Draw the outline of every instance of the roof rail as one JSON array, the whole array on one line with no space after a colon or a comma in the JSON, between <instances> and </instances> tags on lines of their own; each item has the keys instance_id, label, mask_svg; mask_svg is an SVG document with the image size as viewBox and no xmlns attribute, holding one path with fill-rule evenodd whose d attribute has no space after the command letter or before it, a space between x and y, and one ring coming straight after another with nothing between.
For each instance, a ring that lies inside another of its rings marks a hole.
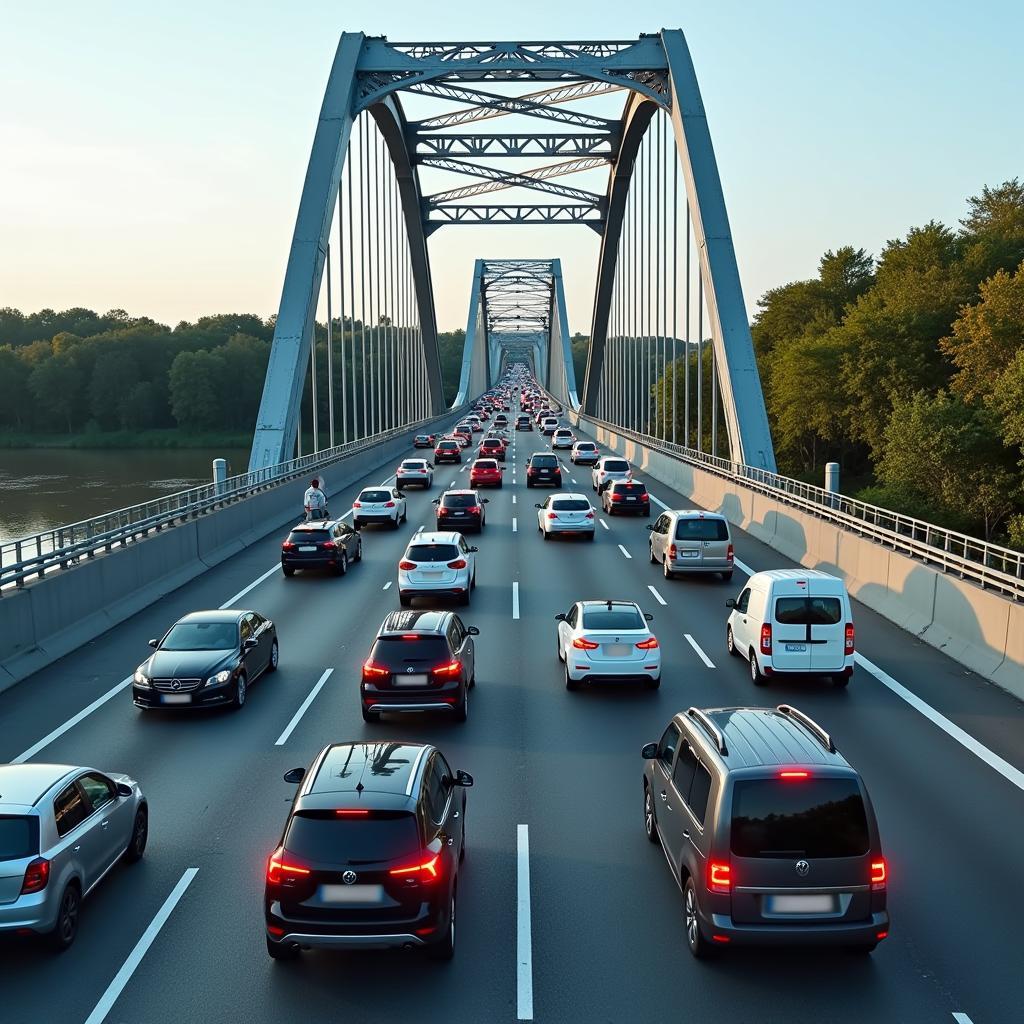
<instances>
[{"instance_id":1,"label":"roof rail","mask_svg":"<svg viewBox=\"0 0 1024 1024\"><path fill-rule=\"evenodd\" d=\"M703 711L695 707L690 707L685 714L695 720L714 741L718 751L723 756L728 756L728 750L724 735L722 732Z\"/></svg>"},{"instance_id":2,"label":"roof rail","mask_svg":"<svg viewBox=\"0 0 1024 1024\"><path fill-rule=\"evenodd\" d=\"M777 705L777 712L793 719L806 729L831 753L836 753L836 747L829 733L810 717L796 708L786 704Z\"/></svg>"}]
</instances>

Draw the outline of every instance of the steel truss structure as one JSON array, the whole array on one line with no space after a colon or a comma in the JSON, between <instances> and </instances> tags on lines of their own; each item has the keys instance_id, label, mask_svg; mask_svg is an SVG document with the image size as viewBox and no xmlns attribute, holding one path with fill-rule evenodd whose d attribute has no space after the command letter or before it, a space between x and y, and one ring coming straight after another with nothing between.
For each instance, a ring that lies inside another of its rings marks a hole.
<instances>
[{"instance_id":1,"label":"steel truss structure","mask_svg":"<svg viewBox=\"0 0 1024 1024\"><path fill-rule=\"evenodd\" d=\"M427 238L443 226L490 224L568 224L587 227L602 236L582 403L577 399L558 261L478 261L474 275L464 364L457 402L470 398L472 388L495 377L506 358L504 346L533 351L537 369L560 399L590 415L609 415L622 406L614 398L622 386L621 359L634 349L621 343L623 289L630 281L623 265L634 165L653 123L665 119L681 177L709 330L717 424L719 393L732 460L773 470L774 456L720 181L693 65L681 31L667 30L624 41L396 42L349 32L342 36L328 82L299 206L251 460L254 469L292 456L333 220L355 123L369 116L381 135L398 189L398 239L407 267L414 360L421 369L408 380L426 396L422 407L406 398L383 402L381 415L361 423L364 430L382 429L407 416L441 413L443 405ZM582 102L617 94L625 98L621 117L607 117L581 107ZM566 184L570 174L607 172L604 192ZM471 179L427 194L421 184L421 172ZM663 374L678 339L666 337L666 318L659 335ZM404 108L432 103L452 106L413 120ZM386 336L378 351L405 359L410 351L401 333L399 348L390 347ZM522 170L490 161L547 160ZM510 189L517 193L504 203L475 201ZM512 116L515 128L506 132L493 130L495 120ZM522 341L526 329L545 340L539 349ZM344 279L342 283L342 338L346 324ZM538 203L521 197L525 192L540 193ZM537 132L520 126L538 121Z\"/></svg>"}]
</instances>

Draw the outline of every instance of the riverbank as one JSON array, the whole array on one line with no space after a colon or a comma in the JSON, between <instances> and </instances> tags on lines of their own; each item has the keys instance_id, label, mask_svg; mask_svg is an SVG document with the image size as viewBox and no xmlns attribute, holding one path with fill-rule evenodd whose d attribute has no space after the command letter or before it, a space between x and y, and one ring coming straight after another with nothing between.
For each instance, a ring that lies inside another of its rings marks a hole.
<instances>
[{"instance_id":1,"label":"riverbank","mask_svg":"<svg viewBox=\"0 0 1024 1024\"><path fill-rule=\"evenodd\" d=\"M117 450L153 450L244 449L251 445L252 433L225 432L191 433L175 429L131 431L39 434L32 433L0 432L0 449L10 450L33 449Z\"/></svg>"}]
</instances>

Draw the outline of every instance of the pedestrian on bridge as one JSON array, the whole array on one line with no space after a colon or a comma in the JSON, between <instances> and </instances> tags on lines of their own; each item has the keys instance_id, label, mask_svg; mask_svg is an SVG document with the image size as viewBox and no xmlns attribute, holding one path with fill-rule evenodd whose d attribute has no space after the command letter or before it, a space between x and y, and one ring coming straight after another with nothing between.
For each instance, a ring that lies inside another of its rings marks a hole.
<instances>
[{"instance_id":1,"label":"pedestrian on bridge","mask_svg":"<svg viewBox=\"0 0 1024 1024\"><path fill-rule=\"evenodd\" d=\"M310 487L305 491L304 499L305 517L307 521L327 518L327 500L325 494L320 488L319 478L313 478Z\"/></svg>"}]
</instances>

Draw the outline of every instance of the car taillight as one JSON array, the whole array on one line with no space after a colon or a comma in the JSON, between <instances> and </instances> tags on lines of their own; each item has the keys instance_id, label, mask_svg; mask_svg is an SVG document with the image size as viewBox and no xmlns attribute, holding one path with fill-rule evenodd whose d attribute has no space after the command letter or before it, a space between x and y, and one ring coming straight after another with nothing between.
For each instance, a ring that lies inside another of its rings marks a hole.
<instances>
[{"instance_id":1,"label":"car taillight","mask_svg":"<svg viewBox=\"0 0 1024 1024\"><path fill-rule=\"evenodd\" d=\"M407 560L402 559L399 563L399 569L402 570L407 571L415 569L417 567L417 563Z\"/></svg>"},{"instance_id":2,"label":"car taillight","mask_svg":"<svg viewBox=\"0 0 1024 1024\"><path fill-rule=\"evenodd\" d=\"M362 673L365 678L370 678L388 676L390 673L387 668L372 661L372 659L367 659L363 664L362 669Z\"/></svg>"},{"instance_id":3,"label":"car taillight","mask_svg":"<svg viewBox=\"0 0 1024 1024\"><path fill-rule=\"evenodd\" d=\"M712 892L728 894L731 890L731 865L726 862L711 861L708 865L708 878L707 887Z\"/></svg>"},{"instance_id":4,"label":"car taillight","mask_svg":"<svg viewBox=\"0 0 1024 1024\"><path fill-rule=\"evenodd\" d=\"M477 515L481 513L481 506L475 505L466 508L466 513Z\"/></svg>"},{"instance_id":5,"label":"car taillight","mask_svg":"<svg viewBox=\"0 0 1024 1024\"><path fill-rule=\"evenodd\" d=\"M546 519L553 520L558 519L558 514L555 512L548 512Z\"/></svg>"},{"instance_id":6,"label":"car taillight","mask_svg":"<svg viewBox=\"0 0 1024 1024\"><path fill-rule=\"evenodd\" d=\"M362 506L362 504L358 501L354 501L353 503L353 507L354 509L363 507Z\"/></svg>"},{"instance_id":7,"label":"car taillight","mask_svg":"<svg viewBox=\"0 0 1024 1024\"><path fill-rule=\"evenodd\" d=\"M320 545L323 549L332 550L336 549L337 546L335 542L330 540L324 542Z\"/></svg>"},{"instance_id":8,"label":"car taillight","mask_svg":"<svg viewBox=\"0 0 1024 1024\"><path fill-rule=\"evenodd\" d=\"M449 514L449 510L446 507L440 506L437 511L438 516L445 516Z\"/></svg>"},{"instance_id":9,"label":"car taillight","mask_svg":"<svg viewBox=\"0 0 1024 1024\"><path fill-rule=\"evenodd\" d=\"M467 567L467 563L465 559L459 558L451 562L447 563L447 567L454 569L462 569Z\"/></svg>"},{"instance_id":10,"label":"car taillight","mask_svg":"<svg viewBox=\"0 0 1024 1024\"><path fill-rule=\"evenodd\" d=\"M589 520L593 520L594 519L594 515L593 511L589 511L586 515L585 518Z\"/></svg>"},{"instance_id":11,"label":"car taillight","mask_svg":"<svg viewBox=\"0 0 1024 1024\"><path fill-rule=\"evenodd\" d=\"M597 649L600 645L597 643L582 637L578 637L573 640L573 647L577 649L586 650L590 650Z\"/></svg>"},{"instance_id":12,"label":"car taillight","mask_svg":"<svg viewBox=\"0 0 1024 1024\"><path fill-rule=\"evenodd\" d=\"M674 543L670 545L668 553L670 558L674 560L677 556L677 548Z\"/></svg>"},{"instance_id":13,"label":"car taillight","mask_svg":"<svg viewBox=\"0 0 1024 1024\"><path fill-rule=\"evenodd\" d=\"M610 496L610 500L613 502L619 502L624 499L624 495L617 492L613 491Z\"/></svg>"},{"instance_id":14,"label":"car taillight","mask_svg":"<svg viewBox=\"0 0 1024 1024\"><path fill-rule=\"evenodd\" d=\"M535 468L531 466L527 466L527 475L533 475L535 472Z\"/></svg>"},{"instance_id":15,"label":"car taillight","mask_svg":"<svg viewBox=\"0 0 1024 1024\"><path fill-rule=\"evenodd\" d=\"M726 558L730 561L734 560L734 547L731 542L728 546L727 551Z\"/></svg>"},{"instance_id":16,"label":"car taillight","mask_svg":"<svg viewBox=\"0 0 1024 1024\"><path fill-rule=\"evenodd\" d=\"M290 541L286 541L282 543L282 550L296 550L297 544Z\"/></svg>"},{"instance_id":17,"label":"car taillight","mask_svg":"<svg viewBox=\"0 0 1024 1024\"><path fill-rule=\"evenodd\" d=\"M50 871L50 861L44 858L36 858L27 865L21 890L21 895L36 893L45 889L48 883Z\"/></svg>"},{"instance_id":18,"label":"car taillight","mask_svg":"<svg viewBox=\"0 0 1024 1024\"><path fill-rule=\"evenodd\" d=\"M411 881L423 883L431 883L441 877L441 871L440 854L436 854L431 857L414 864L389 870L389 875ZM422 856L426 858L426 851Z\"/></svg>"},{"instance_id":19,"label":"car taillight","mask_svg":"<svg viewBox=\"0 0 1024 1024\"><path fill-rule=\"evenodd\" d=\"M461 672L462 667L460 661L456 659L432 669L433 675L445 678L452 678L458 676Z\"/></svg>"},{"instance_id":20,"label":"car taillight","mask_svg":"<svg viewBox=\"0 0 1024 1024\"><path fill-rule=\"evenodd\" d=\"M805 770L783 770L778 773L778 778L789 780L798 780L810 778L810 773Z\"/></svg>"},{"instance_id":21,"label":"car taillight","mask_svg":"<svg viewBox=\"0 0 1024 1024\"><path fill-rule=\"evenodd\" d=\"M367 809L336 809L335 812L336 817L348 818L363 817L368 817L371 812Z\"/></svg>"},{"instance_id":22,"label":"car taillight","mask_svg":"<svg viewBox=\"0 0 1024 1024\"><path fill-rule=\"evenodd\" d=\"M310 869L288 859L283 847L279 847L269 858L267 873L267 882L273 884L279 884L286 881L293 881L298 877L310 875Z\"/></svg>"},{"instance_id":23,"label":"car taillight","mask_svg":"<svg viewBox=\"0 0 1024 1024\"><path fill-rule=\"evenodd\" d=\"M847 623L845 627L845 655L853 655L855 648L855 634L854 625L851 623Z\"/></svg>"},{"instance_id":24,"label":"car taillight","mask_svg":"<svg viewBox=\"0 0 1024 1024\"><path fill-rule=\"evenodd\" d=\"M762 654L770 655L772 652L772 627L770 623L765 623L761 625L760 638L760 650Z\"/></svg>"},{"instance_id":25,"label":"car taillight","mask_svg":"<svg viewBox=\"0 0 1024 1024\"><path fill-rule=\"evenodd\" d=\"M385 509L386 508L394 508L395 506L395 502L393 501L389 501L384 504Z\"/></svg>"},{"instance_id":26,"label":"car taillight","mask_svg":"<svg viewBox=\"0 0 1024 1024\"><path fill-rule=\"evenodd\" d=\"M643 650L651 650L656 649L660 646L657 640L654 636L652 636L646 640L636 643L636 648Z\"/></svg>"},{"instance_id":27,"label":"car taillight","mask_svg":"<svg viewBox=\"0 0 1024 1024\"><path fill-rule=\"evenodd\" d=\"M880 858L871 862L871 869L870 880L872 890L879 891L886 889L887 879L887 865L884 858Z\"/></svg>"}]
</instances>

